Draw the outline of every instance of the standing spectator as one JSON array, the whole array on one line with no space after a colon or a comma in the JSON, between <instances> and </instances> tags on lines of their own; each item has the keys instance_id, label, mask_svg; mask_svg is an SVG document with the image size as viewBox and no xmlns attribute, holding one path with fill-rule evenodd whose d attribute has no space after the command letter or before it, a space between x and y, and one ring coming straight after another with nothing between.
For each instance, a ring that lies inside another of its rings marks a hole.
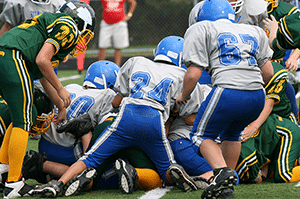
<instances>
[{"instance_id":1,"label":"standing spectator","mask_svg":"<svg viewBox=\"0 0 300 199\"><path fill-rule=\"evenodd\" d=\"M69 105L71 101L70 94L61 84L53 69L70 53L74 56L84 51L88 42L93 38L93 33L95 22L95 14L92 8L87 4L81 1L70 1L61 7L60 13L44 13L26 21L22 24L4 33L0 38L0 93L8 105L12 121L12 128L8 128L5 133L4 139L0 151L0 171L1 177L8 175L3 194L4 198L10 198L21 197L30 194L31 187L25 183L21 173L24 155L26 151L29 132L34 120L33 111L33 81L39 79L49 97L58 109L58 114L55 120L58 124L66 119L66 109Z\"/></svg>"},{"instance_id":2,"label":"standing spectator","mask_svg":"<svg viewBox=\"0 0 300 199\"><path fill-rule=\"evenodd\" d=\"M122 49L129 46L129 35L128 30L127 23L133 15L136 5L136 0L106 0L101 0L103 9L103 16L102 20L100 24L99 43L99 60L105 60L106 56L106 48L113 47L115 50L114 56L115 62L120 67L122 56ZM124 7L126 1L130 4L130 6L127 15L125 15L125 11Z\"/></svg>"},{"instance_id":3,"label":"standing spectator","mask_svg":"<svg viewBox=\"0 0 300 199\"><path fill-rule=\"evenodd\" d=\"M197 20L199 22L190 27L186 32L184 38L183 61L187 68L183 83L183 90L176 100L177 105L185 105L195 87L201 75L203 70L208 70L212 78L213 88L200 107L193 125L193 129L190 135L191 140L197 154L201 153L213 169L214 177L210 185L203 191L202 198L217 198L224 189L233 190L233 184L237 182L237 177L234 171L239 155L241 146L240 137L241 131L250 123L258 117L264 106L265 99L264 82L267 82L273 74L272 64L269 60L273 53L268 44L268 39L263 29L256 26L244 24L235 24L235 13L232 7L227 0L206 0L199 11ZM215 140L219 135L222 147L218 146ZM230 196L235 196L232 190Z\"/></svg>"}]
</instances>

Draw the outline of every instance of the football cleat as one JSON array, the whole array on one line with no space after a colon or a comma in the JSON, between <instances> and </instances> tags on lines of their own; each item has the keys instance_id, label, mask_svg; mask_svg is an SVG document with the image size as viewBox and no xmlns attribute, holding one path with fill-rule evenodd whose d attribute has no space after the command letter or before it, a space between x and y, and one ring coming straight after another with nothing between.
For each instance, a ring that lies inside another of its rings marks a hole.
<instances>
[{"instance_id":1,"label":"football cleat","mask_svg":"<svg viewBox=\"0 0 300 199\"><path fill-rule=\"evenodd\" d=\"M40 185L35 185L37 186L33 189L33 193L31 194L36 195L42 197L53 198L57 196L62 190L63 186L63 182L62 181L52 180L46 184Z\"/></svg>"},{"instance_id":2,"label":"football cleat","mask_svg":"<svg viewBox=\"0 0 300 199\"><path fill-rule=\"evenodd\" d=\"M29 185L25 184L25 180L23 177L22 180L15 182L5 182L5 186L3 194L3 198L9 199L10 198L15 198L19 197L28 196L32 195L34 187Z\"/></svg>"},{"instance_id":3,"label":"football cleat","mask_svg":"<svg viewBox=\"0 0 300 199\"><path fill-rule=\"evenodd\" d=\"M191 177L194 181L198 189L204 189L208 187L210 183L208 180L202 177L196 176L191 176Z\"/></svg>"},{"instance_id":4,"label":"football cleat","mask_svg":"<svg viewBox=\"0 0 300 199\"><path fill-rule=\"evenodd\" d=\"M186 173L182 166L173 163L173 164L170 165L169 170L169 174L173 181L174 181L177 188L185 192L187 192L194 191L198 189L197 183Z\"/></svg>"},{"instance_id":5,"label":"football cleat","mask_svg":"<svg viewBox=\"0 0 300 199\"><path fill-rule=\"evenodd\" d=\"M231 168L227 167L223 167L223 168L214 169L214 176L210 184L204 191L201 196L202 199L213 198L218 198L225 188L227 192L230 189L234 190L233 189L234 184L237 182L237 177L235 173ZM225 193L221 194L224 195Z\"/></svg>"},{"instance_id":6,"label":"football cleat","mask_svg":"<svg viewBox=\"0 0 300 199\"><path fill-rule=\"evenodd\" d=\"M219 197L221 199L234 198L235 194L234 193L234 187L230 187L232 188L225 188L221 190Z\"/></svg>"},{"instance_id":7,"label":"football cleat","mask_svg":"<svg viewBox=\"0 0 300 199\"><path fill-rule=\"evenodd\" d=\"M5 164L0 164L0 186L3 187L4 187L5 181L7 180L9 165Z\"/></svg>"},{"instance_id":8,"label":"football cleat","mask_svg":"<svg viewBox=\"0 0 300 199\"><path fill-rule=\"evenodd\" d=\"M93 168L89 168L85 170L80 174L76 176L67 183L66 184L63 188L63 196L73 196L78 195L80 191L89 185L96 176L97 174L96 169Z\"/></svg>"},{"instance_id":9,"label":"football cleat","mask_svg":"<svg viewBox=\"0 0 300 199\"><path fill-rule=\"evenodd\" d=\"M117 173L119 177L119 186L123 194L131 194L133 191L137 186L138 178L137 173L134 167L127 162L120 158L115 161L115 170Z\"/></svg>"}]
</instances>

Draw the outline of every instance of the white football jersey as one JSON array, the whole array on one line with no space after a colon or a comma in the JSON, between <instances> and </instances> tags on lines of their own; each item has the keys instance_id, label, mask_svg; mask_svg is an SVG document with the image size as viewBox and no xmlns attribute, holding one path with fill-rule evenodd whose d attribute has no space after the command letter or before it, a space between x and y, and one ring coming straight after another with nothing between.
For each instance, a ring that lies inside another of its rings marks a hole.
<instances>
[{"instance_id":1,"label":"white football jersey","mask_svg":"<svg viewBox=\"0 0 300 199\"><path fill-rule=\"evenodd\" d=\"M67 1L63 0L51 0L49 4L38 4L34 3L30 0L4 0L3 10L0 15L0 20L7 23L11 24L12 26L16 26L21 24L26 20L34 17L45 12L54 13L59 10L59 8Z\"/></svg>"},{"instance_id":2,"label":"white football jersey","mask_svg":"<svg viewBox=\"0 0 300 199\"><path fill-rule=\"evenodd\" d=\"M78 117L80 115L87 112L91 119L94 128L96 127L104 115L113 110L112 104L111 103L113 99L116 94L113 90L109 89L87 89L77 84L70 84L65 87L70 93L71 99L71 103L67 109L67 119ZM51 127L49 129L46 133L42 135L45 139L52 143L63 146L68 147L73 145L75 141L74 135L67 133L56 133L56 125L53 123L51 123ZM57 109L56 112L57 115Z\"/></svg>"},{"instance_id":3,"label":"white football jersey","mask_svg":"<svg viewBox=\"0 0 300 199\"><path fill-rule=\"evenodd\" d=\"M164 123L168 119L170 112L174 107L177 96L181 93L183 80L186 70L182 68L169 64L155 62L151 60L144 57L134 57L129 59L128 59L126 63L122 66L119 72L115 85L115 89L120 95L123 99L121 105L126 104L138 104L147 105L153 108L161 111L163 114Z\"/></svg>"},{"instance_id":4,"label":"white football jersey","mask_svg":"<svg viewBox=\"0 0 300 199\"><path fill-rule=\"evenodd\" d=\"M259 67L263 66L272 56L273 52L269 46L268 39L264 31L260 27L244 24L237 24L225 19L221 19L216 21L202 21L195 24L187 30L184 37L183 60L187 67L191 65L198 67L202 70L206 69L212 77L213 86L220 86L226 88L241 90L256 90L263 89L263 84L264 84Z\"/></svg>"}]
</instances>

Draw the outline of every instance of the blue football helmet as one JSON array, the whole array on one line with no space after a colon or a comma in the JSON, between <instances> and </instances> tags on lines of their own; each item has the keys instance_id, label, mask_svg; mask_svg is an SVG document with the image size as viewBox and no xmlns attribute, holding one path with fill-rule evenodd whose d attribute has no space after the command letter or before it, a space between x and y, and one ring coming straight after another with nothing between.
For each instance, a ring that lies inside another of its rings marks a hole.
<instances>
[{"instance_id":1,"label":"blue football helmet","mask_svg":"<svg viewBox=\"0 0 300 199\"><path fill-rule=\"evenodd\" d=\"M232 6L231 5L227 0L205 0L202 7L199 10L198 14L197 21L202 21L206 20L211 21L215 21L221 19L227 19L234 23L235 21L235 13Z\"/></svg>"},{"instance_id":2,"label":"blue football helmet","mask_svg":"<svg viewBox=\"0 0 300 199\"><path fill-rule=\"evenodd\" d=\"M182 37L176 36L168 36L161 40L157 46L157 47L154 53L154 61L162 61L174 64L175 65L181 67L182 63L182 54L184 42L184 40Z\"/></svg>"},{"instance_id":3,"label":"blue football helmet","mask_svg":"<svg viewBox=\"0 0 300 199\"><path fill-rule=\"evenodd\" d=\"M83 84L83 86L87 86L95 88L103 89L107 89L108 88L113 89L117 76L117 74L119 70L119 66L114 63L110 61L104 60L100 61L97 61L90 65L86 72Z\"/></svg>"}]
</instances>

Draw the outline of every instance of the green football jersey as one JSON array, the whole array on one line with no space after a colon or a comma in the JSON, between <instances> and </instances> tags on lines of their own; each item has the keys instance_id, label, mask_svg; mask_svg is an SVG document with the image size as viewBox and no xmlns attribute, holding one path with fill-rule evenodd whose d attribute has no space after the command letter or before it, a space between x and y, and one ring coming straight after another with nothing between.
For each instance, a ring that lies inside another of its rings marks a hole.
<instances>
[{"instance_id":1,"label":"green football jersey","mask_svg":"<svg viewBox=\"0 0 300 199\"><path fill-rule=\"evenodd\" d=\"M284 2L279 2L278 7L277 7L270 13L269 14L269 18L271 19L270 15L273 15L278 22L281 18L282 18L287 15L294 14L295 12L299 12L299 9L296 7L288 3ZM275 50L272 59L279 59L285 56L285 51L279 50Z\"/></svg>"},{"instance_id":2,"label":"green football jersey","mask_svg":"<svg viewBox=\"0 0 300 199\"><path fill-rule=\"evenodd\" d=\"M274 99L276 104L275 104L273 108L272 113L275 113L282 117L287 118L289 118L289 116L291 112L291 104L288 98L285 93L285 91L287 83L287 70L280 64L276 62L272 62L272 64L274 71L274 75L265 87L266 93L266 98L270 98Z\"/></svg>"},{"instance_id":3,"label":"green football jersey","mask_svg":"<svg viewBox=\"0 0 300 199\"><path fill-rule=\"evenodd\" d=\"M236 169L239 175L241 182L253 182L260 177L260 170L267 165L269 166L267 178L273 178L274 182L289 182L292 176L292 170L296 160L299 156L300 146L300 127L288 119L279 116L275 114L271 114L267 119L248 141L242 143L241 151Z\"/></svg>"},{"instance_id":4,"label":"green football jersey","mask_svg":"<svg viewBox=\"0 0 300 199\"><path fill-rule=\"evenodd\" d=\"M300 29L300 12L296 12L296 13L289 15L286 16L279 20L278 27L278 29L276 37L273 41L272 45L275 50L280 50L291 49L300 48L300 33L299 35Z\"/></svg>"},{"instance_id":5,"label":"green football jersey","mask_svg":"<svg viewBox=\"0 0 300 199\"><path fill-rule=\"evenodd\" d=\"M31 19L26 20L24 23L14 28L9 31L4 33L0 38L0 46L7 49L15 49L20 51L26 61L27 67L31 71L33 79L38 79L43 77L37 66L35 61L37 55L45 42L50 43L55 47L55 54L51 61L52 61L53 68L57 67L62 60L72 51L77 44L79 32L75 23L73 19L69 16L63 13L44 13Z\"/></svg>"}]
</instances>

